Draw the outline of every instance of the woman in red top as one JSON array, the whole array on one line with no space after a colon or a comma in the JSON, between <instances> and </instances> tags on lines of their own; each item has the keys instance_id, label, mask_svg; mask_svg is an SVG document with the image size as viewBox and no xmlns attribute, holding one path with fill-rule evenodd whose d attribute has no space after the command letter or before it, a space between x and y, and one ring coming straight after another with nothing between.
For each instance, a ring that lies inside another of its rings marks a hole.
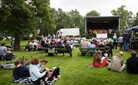
<instances>
[{"instance_id":1,"label":"woman in red top","mask_svg":"<svg viewBox=\"0 0 138 85\"><path fill-rule=\"evenodd\" d=\"M107 62L107 58L106 57L102 57L102 52L99 50L98 50L93 60L93 66L96 67L101 67L106 66Z\"/></svg>"}]
</instances>

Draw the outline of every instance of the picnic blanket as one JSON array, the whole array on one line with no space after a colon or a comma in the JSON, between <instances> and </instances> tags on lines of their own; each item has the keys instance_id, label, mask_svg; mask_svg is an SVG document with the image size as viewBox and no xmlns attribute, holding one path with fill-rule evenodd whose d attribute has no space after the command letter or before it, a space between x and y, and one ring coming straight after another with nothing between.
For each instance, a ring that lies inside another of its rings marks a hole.
<instances>
[{"instance_id":1,"label":"picnic blanket","mask_svg":"<svg viewBox=\"0 0 138 85\"><path fill-rule=\"evenodd\" d=\"M32 85L33 83L30 77L24 77L17 80L14 80L15 83L24 84L28 84ZM59 78L56 80L47 81L47 85L52 85L56 82L54 81L57 81ZM41 85L45 85L45 84L42 80ZM61 75L60 74L60 76L61 76Z\"/></svg>"}]
</instances>

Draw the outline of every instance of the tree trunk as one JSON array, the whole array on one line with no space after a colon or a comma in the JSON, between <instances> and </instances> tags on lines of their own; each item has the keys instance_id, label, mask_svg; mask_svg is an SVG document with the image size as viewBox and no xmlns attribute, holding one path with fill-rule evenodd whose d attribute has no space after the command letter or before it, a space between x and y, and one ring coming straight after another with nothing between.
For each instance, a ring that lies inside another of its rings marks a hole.
<instances>
[{"instance_id":1,"label":"tree trunk","mask_svg":"<svg viewBox=\"0 0 138 85\"><path fill-rule=\"evenodd\" d=\"M14 46L14 50L19 51L17 50L21 50L20 45L20 35L15 33L15 39Z\"/></svg>"}]
</instances>

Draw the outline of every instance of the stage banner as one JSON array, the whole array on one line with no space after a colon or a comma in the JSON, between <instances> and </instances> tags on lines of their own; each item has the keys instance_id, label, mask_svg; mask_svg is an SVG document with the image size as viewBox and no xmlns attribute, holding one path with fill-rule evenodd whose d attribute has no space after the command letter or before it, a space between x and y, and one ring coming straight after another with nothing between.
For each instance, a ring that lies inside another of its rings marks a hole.
<instances>
[{"instance_id":1,"label":"stage banner","mask_svg":"<svg viewBox=\"0 0 138 85\"><path fill-rule=\"evenodd\" d=\"M96 37L99 38L107 38L107 34L96 34Z\"/></svg>"}]
</instances>

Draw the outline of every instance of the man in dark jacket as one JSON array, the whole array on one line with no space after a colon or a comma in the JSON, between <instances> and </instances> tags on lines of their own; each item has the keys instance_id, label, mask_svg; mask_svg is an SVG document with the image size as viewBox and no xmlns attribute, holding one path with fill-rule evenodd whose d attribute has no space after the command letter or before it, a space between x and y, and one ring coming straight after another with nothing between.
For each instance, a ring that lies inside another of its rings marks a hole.
<instances>
[{"instance_id":1,"label":"man in dark jacket","mask_svg":"<svg viewBox=\"0 0 138 85\"><path fill-rule=\"evenodd\" d=\"M128 59L127 60L126 67L127 65L126 69L128 73L137 74L138 74L138 57L136 56L136 52L134 51L131 52L131 57Z\"/></svg>"},{"instance_id":2,"label":"man in dark jacket","mask_svg":"<svg viewBox=\"0 0 138 85\"><path fill-rule=\"evenodd\" d=\"M23 66L21 65L21 61L19 60L15 62L15 69L13 71L13 76L15 80L17 80L23 77L29 77L30 76L29 72L29 68L25 66Z\"/></svg>"},{"instance_id":3,"label":"man in dark jacket","mask_svg":"<svg viewBox=\"0 0 138 85\"><path fill-rule=\"evenodd\" d=\"M113 54L113 50L112 52L113 46L113 45L111 41L105 46L110 48L107 50L109 50L108 52L108 56L110 56L110 54L112 58Z\"/></svg>"}]
</instances>

